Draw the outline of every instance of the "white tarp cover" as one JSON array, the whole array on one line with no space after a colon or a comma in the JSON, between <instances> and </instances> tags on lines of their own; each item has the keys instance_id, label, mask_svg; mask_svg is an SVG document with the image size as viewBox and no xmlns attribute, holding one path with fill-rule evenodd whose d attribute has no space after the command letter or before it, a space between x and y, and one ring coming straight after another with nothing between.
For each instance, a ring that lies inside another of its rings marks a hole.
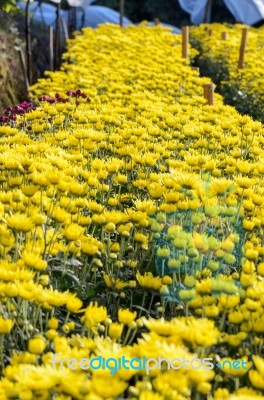
<instances>
[{"instance_id":1,"label":"white tarp cover","mask_svg":"<svg viewBox=\"0 0 264 400\"><path fill-rule=\"evenodd\" d=\"M233 15L236 20L245 24L251 25L263 19L264 19L264 0L224 0L227 7ZM191 15L191 21L195 24L199 24L203 22L206 10L207 0L178 0L182 8Z\"/></svg>"}]
</instances>

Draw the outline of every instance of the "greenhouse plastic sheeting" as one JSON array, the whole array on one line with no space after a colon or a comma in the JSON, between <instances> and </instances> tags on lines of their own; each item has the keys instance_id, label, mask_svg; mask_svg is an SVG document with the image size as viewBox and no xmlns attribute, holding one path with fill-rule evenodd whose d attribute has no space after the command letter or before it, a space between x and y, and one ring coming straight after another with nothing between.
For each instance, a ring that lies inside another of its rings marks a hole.
<instances>
[{"instance_id":1,"label":"greenhouse plastic sheeting","mask_svg":"<svg viewBox=\"0 0 264 400\"><path fill-rule=\"evenodd\" d=\"M203 22L204 20L205 13L207 2L207 0L179 0L179 2L182 8L191 15L191 22L195 24L199 24Z\"/></svg>"},{"instance_id":2,"label":"greenhouse plastic sheeting","mask_svg":"<svg viewBox=\"0 0 264 400\"><path fill-rule=\"evenodd\" d=\"M119 24L120 22L120 13L107 7L101 6L91 6L84 9L84 17L83 21L84 23L83 27L91 27L95 28L100 24L104 23L108 23ZM123 26L124 26L128 25L133 23L128 19L128 18L124 17L123 20Z\"/></svg>"},{"instance_id":3,"label":"greenhouse plastic sheeting","mask_svg":"<svg viewBox=\"0 0 264 400\"><path fill-rule=\"evenodd\" d=\"M161 22L160 23L161 26L166 28L170 28L172 29L172 33L179 34L181 34L181 30L178 28L172 25ZM156 24L154 22L150 22L149 21L148 26L155 26Z\"/></svg>"},{"instance_id":4,"label":"greenhouse plastic sheeting","mask_svg":"<svg viewBox=\"0 0 264 400\"><path fill-rule=\"evenodd\" d=\"M227 7L233 15L236 20L245 24L251 25L263 19L264 19L264 0L224 0ZM191 15L191 21L195 24L199 24L203 22L206 10L207 0L178 0L181 7L187 12Z\"/></svg>"},{"instance_id":5,"label":"greenhouse plastic sheeting","mask_svg":"<svg viewBox=\"0 0 264 400\"><path fill-rule=\"evenodd\" d=\"M76 8L77 20L77 29L81 29L83 27L91 27L96 28L100 24L109 22L107 23L119 24L120 20L120 16L119 12L103 6L89 6L84 9L82 8ZM55 25L56 19L56 6L45 3L34 2L30 4L30 10L32 14L32 19L36 22L42 23L47 26ZM68 11L62 10L61 9L60 14L61 18L68 22ZM133 23L127 18L125 16L123 19L123 25L125 26ZM18 4L20 8L25 9L27 3L21 2Z\"/></svg>"},{"instance_id":6,"label":"greenhouse plastic sheeting","mask_svg":"<svg viewBox=\"0 0 264 400\"><path fill-rule=\"evenodd\" d=\"M30 11L32 14L32 19L36 22L42 23L47 26L55 25L56 21L56 6L51 5L46 3L41 3L39 6L39 2L32 2L29 7ZM68 17L68 12L61 9L60 14L61 18L62 18L67 21ZM26 4L25 2L21 2L17 4L20 8L24 9L26 8Z\"/></svg>"},{"instance_id":7,"label":"greenhouse plastic sheeting","mask_svg":"<svg viewBox=\"0 0 264 400\"><path fill-rule=\"evenodd\" d=\"M245 24L250 25L254 24L260 20L264 19L264 0L224 0L227 7L233 15L237 21L242 22Z\"/></svg>"}]
</instances>

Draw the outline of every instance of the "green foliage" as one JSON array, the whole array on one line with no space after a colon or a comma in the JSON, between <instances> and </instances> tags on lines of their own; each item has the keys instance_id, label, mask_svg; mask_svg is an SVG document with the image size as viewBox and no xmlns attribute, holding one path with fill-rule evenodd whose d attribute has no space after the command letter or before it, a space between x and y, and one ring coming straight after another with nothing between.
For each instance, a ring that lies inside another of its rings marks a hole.
<instances>
[{"instance_id":1,"label":"green foliage","mask_svg":"<svg viewBox=\"0 0 264 400\"><path fill-rule=\"evenodd\" d=\"M17 10L16 1L17 0L0 0L0 10L1 10L8 13L13 12Z\"/></svg>"},{"instance_id":2,"label":"green foliage","mask_svg":"<svg viewBox=\"0 0 264 400\"><path fill-rule=\"evenodd\" d=\"M26 97L26 89L23 80L23 75L21 70L21 66L17 49L21 47L22 45L18 32L11 16L11 14L7 14L6 12L0 11L0 85L0 111L11 104L16 104Z\"/></svg>"},{"instance_id":3,"label":"green foliage","mask_svg":"<svg viewBox=\"0 0 264 400\"><path fill-rule=\"evenodd\" d=\"M198 41L191 37L191 44L199 53L194 60L193 65L199 67L201 76L210 77L216 86L215 91L223 96L225 100L225 103L236 108L239 113L243 115L249 115L258 120L264 123L263 106L258 100L258 96L255 94L246 93L241 91L239 79L236 84L230 84L230 78L226 61L223 57L215 57L213 58L204 53Z\"/></svg>"}]
</instances>

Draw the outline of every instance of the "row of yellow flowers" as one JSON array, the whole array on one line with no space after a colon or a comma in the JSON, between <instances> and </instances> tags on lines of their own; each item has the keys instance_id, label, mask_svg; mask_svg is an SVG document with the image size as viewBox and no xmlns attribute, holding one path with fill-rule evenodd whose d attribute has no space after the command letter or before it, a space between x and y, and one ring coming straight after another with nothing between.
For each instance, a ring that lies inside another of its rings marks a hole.
<instances>
[{"instance_id":1,"label":"row of yellow flowers","mask_svg":"<svg viewBox=\"0 0 264 400\"><path fill-rule=\"evenodd\" d=\"M181 57L181 38L160 27L129 27L124 29L106 24L97 30L87 29L69 42L64 64L59 72L50 73L31 88L32 96L38 104L36 109L20 115L17 120L0 125L0 174L2 189L0 196L0 282L1 288L0 347L3 376L0 382L0 398L98 400L124 398L145 400L230 399L261 399L264 385L263 335L264 331L263 194L264 129L261 124L223 104L222 98L217 95L215 106L207 106L202 94L207 78L201 78ZM125 355L128 359L145 357L190 358L236 359L247 362L246 369L186 369L154 370L148 375L143 371L122 369L112 376L108 369L70 370L66 359L96 356L117 359ZM64 361L53 368L52 359L57 352Z\"/></svg>"},{"instance_id":2,"label":"row of yellow flowers","mask_svg":"<svg viewBox=\"0 0 264 400\"><path fill-rule=\"evenodd\" d=\"M204 73L209 74L213 80L217 80L221 92L227 96L229 104L237 106L239 111L245 113L252 115L263 122L263 103L264 99L263 78L263 67L264 47L263 43L264 37L264 28L259 28L247 27L239 24L235 25L221 24L215 23L213 24L203 24L198 27L191 27L191 38L192 43L199 51L199 64ZM243 68L238 68L240 50L242 35L242 29L248 28Z\"/></svg>"}]
</instances>

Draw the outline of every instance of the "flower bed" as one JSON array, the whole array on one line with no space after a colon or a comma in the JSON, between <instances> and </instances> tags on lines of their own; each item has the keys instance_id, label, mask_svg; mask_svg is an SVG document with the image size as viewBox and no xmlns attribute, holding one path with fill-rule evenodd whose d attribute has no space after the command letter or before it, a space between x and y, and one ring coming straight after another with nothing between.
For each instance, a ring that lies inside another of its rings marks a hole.
<instances>
[{"instance_id":1,"label":"flower bed","mask_svg":"<svg viewBox=\"0 0 264 400\"><path fill-rule=\"evenodd\" d=\"M145 400L178 399L237 399L262 398L263 376L263 265L263 126L249 117L242 117L231 107L223 105L222 98L217 94L215 106L208 106L202 95L207 78L200 78L181 57L181 38L159 27L129 27L123 30L107 24L96 30L88 29L70 41L61 72L49 73L31 89L37 107L25 103L5 111L0 128L1 194L0 276L1 292L1 364L5 367L0 384L2 398L34 399L38 398L79 399L94 400L124 398ZM216 365L214 369L190 368L152 369L149 374L139 368L111 371L116 360L124 356L127 360L164 357L171 359L211 358ZM112 358L111 368L71 368L67 360L99 357ZM221 360L237 360L247 367L238 369L224 368Z\"/></svg>"},{"instance_id":2,"label":"flower bed","mask_svg":"<svg viewBox=\"0 0 264 400\"><path fill-rule=\"evenodd\" d=\"M249 30L246 47L245 59L243 68L238 68L239 52L241 41L243 25L228 25L215 23L210 25L202 24L200 27L191 27L191 41L193 46L199 50L199 55L196 60L202 74L211 77L216 84L219 92L225 97L225 101L229 104L235 106L238 111L243 114L248 114L257 119L264 122L263 111L264 92L263 87L263 68L264 48L263 44L264 32L263 28L258 28L247 27Z\"/></svg>"}]
</instances>

